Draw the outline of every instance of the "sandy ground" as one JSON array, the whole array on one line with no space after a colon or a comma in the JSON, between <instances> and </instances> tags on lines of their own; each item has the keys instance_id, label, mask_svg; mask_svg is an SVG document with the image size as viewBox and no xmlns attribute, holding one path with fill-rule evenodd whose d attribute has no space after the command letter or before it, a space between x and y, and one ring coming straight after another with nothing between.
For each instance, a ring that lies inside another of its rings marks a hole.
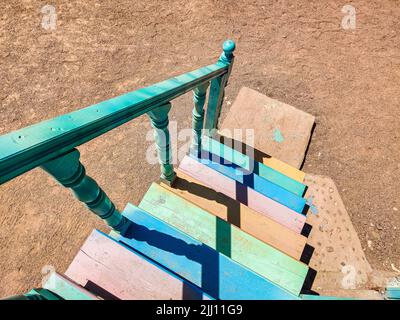
<instances>
[{"instance_id":1,"label":"sandy ground","mask_svg":"<svg viewBox=\"0 0 400 320\"><path fill-rule=\"evenodd\" d=\"M0 4L0 134L77 109L214 62L220 54L220 46L224 39L231 38L237 42L236 60L225 101L232 102L241 86L247 86L315 115L317 124L305 163L304 171L330 176L335 180L372 266L377 269L392 270L391 265L400 269L400 216L400 152L399 98L400 94L400 8L397 0L349 1L357 11L356 30L341 29L343 1L230 1L224 0L122 1L51 1L57 11L57 28L53 31L41 28L42 15L40 11L47 1L18 1L2 0ZM23 292L40 284L42 274L52 266L63 272L93 227L106 230L103 223L71 197L70 193L37 169L0 186L0 296ZM148 187L159 175L158 167L146 163L145 152L150 143L145 140L150 126L147 120L141 117L81 147L82 159L89 174L93 175L121 210L128 201L137 203ZM191 95L175 100L171 120L178 121L180 128L190 127ZM223 113L230 108L227 102Z\"/></svg>"}]
</instances>

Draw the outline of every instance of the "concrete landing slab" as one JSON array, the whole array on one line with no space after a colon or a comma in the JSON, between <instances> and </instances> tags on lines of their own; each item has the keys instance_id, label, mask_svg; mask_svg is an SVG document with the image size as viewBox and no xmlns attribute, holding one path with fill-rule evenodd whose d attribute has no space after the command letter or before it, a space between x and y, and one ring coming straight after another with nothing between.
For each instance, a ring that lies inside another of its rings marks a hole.
<instances>
[{"instance_id":1,"label":"concrete landing slab","mask_svg":"<svg viewBox=\"0 0 400 320\"><path fill-rule=\"evenodd\" d=\"M246 87L242 87L229 112L220 127L220 133L225 136L235 139L240 139L234 135L233 129L254 129L254 143L253 147L262 151L269 155L287 163L297 168L300 168L310 139L315 117L309 114L277 100L268 97L252 89Z\"/></svg>"},{"instance_id":2,"label":"concrete landing slab","mask_svg":"<svg viewBox=\"0 0 400 320\"><path fill-rule=\"evenodd\" d=\"M306 193L306 197L311 205L307 218L307 223L313 226L308 239L308 244L316 248L310 262L310 267L316 270L317 274L312 289L317 292L324 295L331 295L336 292L336 296L357 297L368 299L373 298L377 298L380 296L368 291L370 274L372 270L366 258L363 250L360 241L334 182L331 178L306 173L305 182L309 187ZM345 296L342 293L348 290Z\"/></svg>"},{"instance_id":3,"label":"concrete landing slab","mask_svg":"<svg viewBox=\"0 0 400 320\"><path fill-rule=\"evenodd\" d=\"M366 299L384 299L383 291L389 280L399 274L372 270L367 260L357 234L333 180L327 177L310 174L305 174L304 183L309 186L305 196L311 206L307 216L307 221L312 227L307 243L315 248L314 252L309 265L316 271L316 275L311 290L320 294L328 296L347 297ZM312 132L315 117L291 106L268 97L254 90L244 87L240 91L226 118L220 127L220 134L249 144L261 152L299 168L303 162ZM254 141L253 146L246 140L246 136L234 135L234 129L254 129Z\"/></svg>"}]
</instances>

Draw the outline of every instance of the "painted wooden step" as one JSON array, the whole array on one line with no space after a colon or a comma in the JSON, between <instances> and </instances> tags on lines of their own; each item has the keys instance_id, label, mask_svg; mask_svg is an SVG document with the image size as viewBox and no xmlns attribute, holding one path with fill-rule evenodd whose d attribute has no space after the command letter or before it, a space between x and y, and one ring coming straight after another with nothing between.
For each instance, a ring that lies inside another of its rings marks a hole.
<instances>
[{"instance_id":1,"label":"painted wooden step","mask_svg":"<svg viewBox=\"0 0 400 320\"><path fill-rule=\"evenodd\" d=\"M27 293L23 295L26 298L22 298L22 296L19 296L18 300L49 300L51 301L64 300L63 298L54 293L47 289L41 288L36 288L31 290Z\"/></svg>"},{"instance_id":2,"label":"painted wooden step","mask_svg":"<svg viewBox=\"0 0 400 320\"><path fill-rule=\"evenodd\" d=\"M169 191L157 184L153 183L140 202L139 207L161 220L184 232L195 239L226 255L234 260L259 274L277 285L287 290L295 295L299 295L308 272L308 267L304 263L300 262L252 236L229 223L211 214L181 197Z\"/></svg>"},{"instance_id":3,"label":"painted wooden step","mask_svg":"<svg viewBox=\"0 0 400 320\"><path fill-rule=\"evenodd\" d=\"M186 155L179 165L180 170L211 188L226 195L227 196L240 202L257 211L292 230L300 234L306 221L306 216L298 213L257 192L253 189L246 186L218 172Z\"/></svg>"},{"instance_id":4,"label":"painted wooden step","mask_svg":"<svg viewBox=\"0 0 400 320\"><path fill-rule=\"evenodd\" d=\"M266 216L231 198L206 186L205 184L193 178L177 168L177 178L172 187L164 183L160 183L163 187L172 192L193 203L212 214L231 223L246 232L277 249L298 260L304 258L305 261L309 260L308 253L306 249L307 238L282 225Z\"/></svg>"},{"instance_id":5,"label":"painted wooden step","mask_svg":"<svg viewBox=\"0 0 400 320\"><path fill-rule=\"evenodd\" d=\"M220 132L215 135L219 141L223 141L224 144L228 144L229 146L233 146L244 153L254 155L254 159L259 162L299 182L303 183L305 177L305 173L297 168L287 163L276 158L272 157L264 152L264 150L255 148L242 142L242 141L232 139L232 138L222 134Z\"/></svg>"},{"instance_id":6,"label":"painted wooden step","mask_svg":"<svg viewBox=\"0 0 400 320\"><path fill-rule=\"evenodd\" d=\"M66 300L98 300L98 297L86 290L82 287L78 285L66 277L59 274L55 272L52 272L47 280L43 286L43 288L49 290L62 298Z\"/></svg>"},{"instance_id":7,"label":"painted wooden step","mask_svg":"<svg viewBox=\"0 0 400 320\"><path fill-rule=\"evenodd\" d=\"M270 167L256 161L247 155L240 152L231 147L221 143L214 139L204 135L202 138L202 149L206 150L206 151L216 155L220 158L230 162L242 168L248 172L252 172L269 181L298 196L302 197L304 194L306 189L306 185L285 175L278 171Z\"/></svg>"},{"instance_id":8,"label":"painted wooden step","mask_svg":"<svg viewBox=\"0 0 400 320\"><path fill-rule=\"evenodd\" d=\"M222 174L223 174L232 179L251 188L265 196L301 214L305 213L306 207L306 199L300 197L273 183L272 183L256 174L248 172L244 172L241 168L226 162L225 159L219 157L213 154L203 152L202 156L206 158L199 158L191 154L190 157L215 170Z\"/></svg>"},{"instance_id":9,"label":"painted wooden step","mask_svg":"<svg viewBox=\"0 0 400 320\"><path fill-rule=\"evenodd\" d=\"M387 299L400 300L400 287L387 287L386 290L385 295Z\"/></svg>"},{"instance_id":10,"label":"painted wooden step","mask_svg":"<svg viewBox=\"0 0 400 320\"><path fill-rule=\"evenodd\" d=\"M96 291L105 299L142 300L179 300L183 299L188 300L208 300L211 298L202 292L199 288L177 276L139 253L125 246L99 231L94 229L83 245L66 272L66 275L82 286L90 288L93 292Z\"/></svg>"},{"instance_id":11,"label":"painted wooden step","mask_svg":"<svg viewBox=\"0 0 400 320\"><path fill-rule=\"evenodd\" d=\"M222 254L155 217L129 203L122 214L131 221L131 226L123 235L112 232L113 237L145 255L182 277L201 288L205 292L217 299L230 299L235 300L250 299L298 299L300 298L275 285L271 282Z\"/></svg>"},{"instance_id":12,"label":"painted wooden step","mask_svg":"<svg viewBox=\"0 0 400 320\"><path fill-rule=\"evenodd\" d=\"M52 301L59 300L63 300L61 297L50 291L46 289L40 288L35 288L26 293L21 295L17 295L9 296L4 298L0 298L0 302L2 300L54 300Z\"/></svg>"},{"instance_id":13,"label":"painted wooden step","mask_svg":"<svg viewBox=\"0 0 400 320\"><path fill-rule=\"evenodd\" d=\"M273 157L272 157L267 156L263 157L263 164L274 169L291 178L300 182L303 182L305 177L305 172L302 171L280 160Z\"/></svg>"}]
</instances>

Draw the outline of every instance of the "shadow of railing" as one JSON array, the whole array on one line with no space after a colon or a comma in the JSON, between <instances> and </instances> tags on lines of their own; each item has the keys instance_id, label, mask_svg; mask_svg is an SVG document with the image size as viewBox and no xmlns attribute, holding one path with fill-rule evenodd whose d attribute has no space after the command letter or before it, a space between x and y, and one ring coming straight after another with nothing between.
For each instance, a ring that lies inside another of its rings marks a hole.
<instances>
[{"instance_id":1,"label":"shadow of railing","mask_svg":"<svg viewBox=\"0 0 400 320\"><path fill-rule=\"evenodd\" d=\"M185 257L200 264L202 269L201 274L201 288L204 292L217 299L219 299L220 293L219 280L219 256L218 252L209 247L204 244L198 245L189 244L182 240L156 230L152 230L144 226L129 220L129 224L126 230L121 235L126 238L144 242L161 250ZM185 286L182 293L185 294ZM149 258L155 261L150 256ZM141 254L145 254L142 251Z\"/></svg>"}]
</instances>

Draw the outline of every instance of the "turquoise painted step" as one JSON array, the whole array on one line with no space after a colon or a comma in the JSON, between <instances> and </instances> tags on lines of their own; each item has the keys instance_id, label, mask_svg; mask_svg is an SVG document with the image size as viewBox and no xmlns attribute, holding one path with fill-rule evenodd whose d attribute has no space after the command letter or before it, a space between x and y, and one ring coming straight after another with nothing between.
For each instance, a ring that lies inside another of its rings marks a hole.
<instances>
[{"instance_id":1,"label":"turquoise painted step","mask_svg":"<svg viewBox=\"0 0 400 320\"><path fill-rule=\"evenodd\" d=\"M242 168L247 171L253 172L263 178L301 197L304 195L307 186L289 177L274 169L256 161L250 157L226 145L221 143L214 139L204 135L202 138L202 149L214 154Z\"/></svg>"},{"instance_id":2,"label":"turquoise painted step","mask_svg":"<svg viewBox=\"0 0 400 320\"><path fill-rule=\"evenodd\" d=\"M393 299L397 300L400 299L400 287L387 287L386 290L386 297L389 299Z\"/></svg>"},{"instance_id":3,"label":"turquoise painted step","mask_svg":"<svg viewBox=\"0 0 400 320\"><path fill-rule=\"evenodd\" d=\"M55 272L53 272L49 277L43 287L45 289L49 290L62 298L66 300L98 300L97 297L92 294L83 288L77 285L68 279Z\"/></svg>"},{"instance_id":4,"label":"turquoise painted step","mask_svg":"<svg viewBox=\"0 0 400 320\"><path fill-rule=\"evenodd\" d=\"M278 285L296 295L299 295L308 272L308 268L305 264L294 259L236 227L189 202L159 185L153 183L143 198L139 206L141 209L145 210L160 219L186 233L190 236L213 248L266 278L275 284Z\"/></svg>"},{"instance_id":5,"label":"turquoise painted step","mask_svg":"<svg viewBox=\"0 0 400 320\"><path fill-rule=\"evenodd\" d=\"M194 159L220 173L251 188L269 198L301 214L304 214L306 204L306 200L261 177L257 174L244 172L241 168L227 164L225 160L215 155L204 152L205 158L201 159L192 154L189 155Z\"/></svg>"},{"instance_id":6,"label":"turquoise painted step","mask_svg":"<svg viewBox=\"0 0 400 320\"><path fill-rule=\"evenodd\" d=\"M298 299L300 298L279 287L248 269L240 265L231 259L173 227L129 203L122 214L131 221L131 225L123 234L111 233L113 237L118 240L143 254L201 288L204 292L217 299L248 300L261 299Z\"/></svg>"},{"instance_id":7,"label":"turquoise painted step","mask_svg":"<svg viewBox=\"0 0 400 320\"><path fill-rule=\"evenodd\" d=\"M23 295L26 297L26 300L49 300L53 301L58 300L63 300L63 298L54 293L47 289L41 288L35 288L37 289L33 289L29 292Z\"/></svg>"}]
</instances>

